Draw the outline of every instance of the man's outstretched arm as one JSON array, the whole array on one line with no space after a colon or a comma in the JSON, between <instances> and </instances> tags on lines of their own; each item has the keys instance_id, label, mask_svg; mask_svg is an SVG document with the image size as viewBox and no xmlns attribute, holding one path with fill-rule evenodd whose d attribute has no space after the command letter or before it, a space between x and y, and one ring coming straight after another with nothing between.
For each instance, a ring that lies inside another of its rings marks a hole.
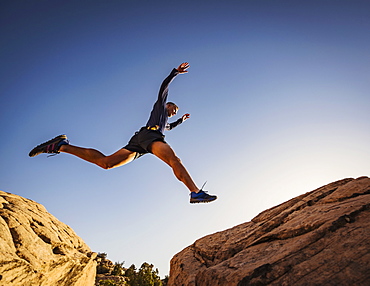
<instances>
[{"instance_id":1,"label":"man's outstretched arm","mask_svg":"<svg viewBox=\"0 0 370 286\"><path fill-rule=\"evenodd\" d=\"M168 89L169 85L175 77L179 74L183 74L189 72L186 70L190 67L189 63L186 62L179 65L178 68L174 68L171 72L169 76L162 82L159 92L158 97L158 102L162 102L160 103L164 105L167 100L168 93Z\"/></svg>"}]
</instances>

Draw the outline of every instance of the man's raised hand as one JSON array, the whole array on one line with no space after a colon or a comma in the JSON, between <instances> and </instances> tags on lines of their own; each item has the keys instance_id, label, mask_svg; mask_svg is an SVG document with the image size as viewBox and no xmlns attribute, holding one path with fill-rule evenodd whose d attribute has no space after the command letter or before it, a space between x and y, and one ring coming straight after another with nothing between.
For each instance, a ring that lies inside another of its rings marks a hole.
<instances>
[{"instance_id":1,"label":"man's raised hand","mask_svg":"<svg viewBox=\"0 0 370 286\"><path fill-rule=\"evenodd\" d=\"M177 69L180 74L189 72L187 70L190 66L188 62L183 62L185 63L180 64L178 68Z\"/></svg>"}]
</instances>

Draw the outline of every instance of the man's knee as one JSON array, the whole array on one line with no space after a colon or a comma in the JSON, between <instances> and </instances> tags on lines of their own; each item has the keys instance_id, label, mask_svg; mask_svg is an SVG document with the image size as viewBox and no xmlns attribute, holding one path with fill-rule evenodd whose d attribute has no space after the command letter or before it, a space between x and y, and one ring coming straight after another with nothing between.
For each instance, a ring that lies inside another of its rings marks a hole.
<instances>
[{"instance_id":1,"label":"man's knee","mask_svg":"<svg viewBox=\"0 0 370 286\"><path fill-rule=\"evenodd\" d=\"M112 169L114 166L111 166L113 165L108 163L110 162L102 161L100 163L99 161L97 165L102 168L106 170Z\"/></svg>"},{"instance_id":2,"label":"man's knee","mask_svg":"<svg viewBox=\"0 0 370 286\"><path fill-rule=\"evenodd\" d=\"M98 161L97 164L100 167L106 170L108 170L114 168L119 164L113 160L109 157L105 157L104 159Z\"/></svg>"}]
</instances>

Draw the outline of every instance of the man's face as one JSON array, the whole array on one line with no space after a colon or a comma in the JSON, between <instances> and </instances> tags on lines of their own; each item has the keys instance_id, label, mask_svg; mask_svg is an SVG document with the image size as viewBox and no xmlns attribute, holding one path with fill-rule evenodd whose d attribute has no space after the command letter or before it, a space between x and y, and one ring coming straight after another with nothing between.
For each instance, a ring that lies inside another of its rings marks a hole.
<instances>
[{"instance_id":1,"label":"man's face","mask_svg":"<svg viewBox=\"0 0 370 286\"><path fill-rule=\"evenodd\" d=\"M171 117L177 114L178 108L176 105L170 104L166 104L167 114L168 112L168 117Z\"/></svg>"}]
</instances>

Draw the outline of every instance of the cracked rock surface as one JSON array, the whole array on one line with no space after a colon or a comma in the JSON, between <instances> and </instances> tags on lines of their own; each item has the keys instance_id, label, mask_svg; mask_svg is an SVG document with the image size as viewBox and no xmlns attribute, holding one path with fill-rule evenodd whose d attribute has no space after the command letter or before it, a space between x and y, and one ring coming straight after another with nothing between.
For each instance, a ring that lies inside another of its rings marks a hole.
<instances>
[{"instance_id":1,"label":"cracked rock surface","mask_svg":"<svg viewBox=\"0 0 370 286\"><path fill-rule=\"evenodd\" d=\"M261 213L249 222L244 223L233 228L203 237L174 256L171 260L169 286L203 286L276 285L370 285L370 180L367 176L355 179L343 179L297 197Z\"/></svg>"},{"instance_id":2,"label":"cracked rock surface","mask_svg":"<svg viewBox=\"0 0 370 286\"><path fill-rule=\"evenodd\" d=\"M0 286L19 285L31 286L66 285L83 286L94 285L96 270L95 254L89 248L75 233L71 228L58 220L53 216L40 204L16 195L0 191Z\"/></svg>"}]
</instances>

